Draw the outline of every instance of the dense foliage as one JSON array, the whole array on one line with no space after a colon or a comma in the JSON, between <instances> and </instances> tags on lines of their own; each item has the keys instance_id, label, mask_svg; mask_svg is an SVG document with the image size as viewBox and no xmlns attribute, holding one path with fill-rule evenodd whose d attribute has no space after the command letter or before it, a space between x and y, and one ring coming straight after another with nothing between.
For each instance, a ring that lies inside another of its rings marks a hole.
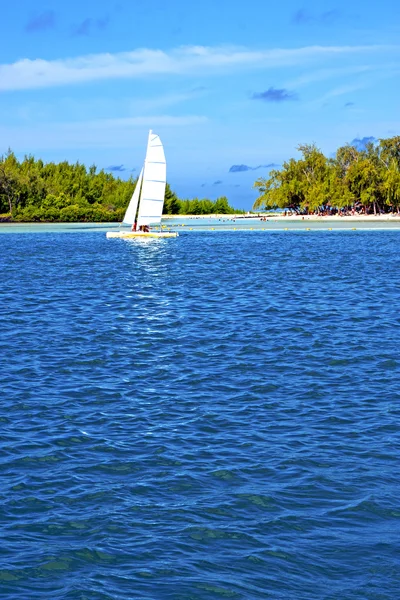
<instances>
[{"instance_id":1,"label":"dense foliage","mask_svg":"<svg viewBox=\"0 0 400 600\"><path fill-rule=\"evenodd\" d=\"M199 215L222 214L228 214L243 213L244 211L235 209L230 206L227 198L223 196L214 201L207 199L200 199L196 198L191 200L177 200L176 208L177 206L179 211L169 209L167 197L164 206L164 210L165 214Z\"/></svg>"},{"instance_id":2,"label":"dense foliage","mask_svg":"<svg viewBox=\"0 0 400 600\"><path fill-rule=\"evenodd\" d=\"M269 178L259 178L253 186L259 190L260 194L254 205L253 209L288 209L304 213L340 213L355 212L370 214L400 211L400 136L387 139L382 139L375 143L370 142L361 150L351 145L347 145L338 149L334 158L328 158L314 145L299 145L298 150L303 154L299 160L291 159L279 170L272 170L269 174Z\"/></svg>"},{"instance_id":3,"label":"dense foliage","mask_svg":"<svg viewBox=\"0 0 400 600\"><path fill-rule=\"evenodd\" d=\"M45 164L42 160L36 160L31 156L26 156L22 162L18 161L14 153L10 151L0 159L0 217L4 220L29 222L36 221L50 221L73 222L81 221L102 222L121 222L137 181L131 178L125 181L93 166L88 169L81 163L71 164L67 162ZM214 202L207 200L179 200L167 183L164 210L165 214L202 214L235 212L229 205L228 200L224 197L218 199Z\"/></svg>"}]
</instances>

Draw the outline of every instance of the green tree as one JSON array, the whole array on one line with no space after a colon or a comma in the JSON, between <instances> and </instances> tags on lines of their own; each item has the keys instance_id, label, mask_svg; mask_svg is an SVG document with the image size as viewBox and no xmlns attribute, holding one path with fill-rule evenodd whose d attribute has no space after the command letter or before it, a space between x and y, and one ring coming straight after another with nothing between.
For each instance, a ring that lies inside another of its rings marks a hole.
<instances>
[{"instance_id":1,"label":"green tree","mask_svg":"<svg viewBox=\"0 0 400 600\"><path fill-rule=\"evenodd\" d=\"M399 164L394 157L390 162L387 169L384 173L383 186L385 197L386 204L394 210L398 210L400 203L400 169Z\"/></svg>"},{"instance_id":2,"label":"green tree","mask_svg":"<svg viewBox=\"0 0 400 600\"><path fill-rule=\"evenodd\" d=\"M20 199L21 188L20 181L18 177L18 162L13 152L9 150L5 157L0 157L0 200L1 212L8 209L11 217Z\"/></svg>"},{"instance_id":3,"label":"green tree","mask_svg":"<svg viewBox=\"0 0 400 600\"><path fill-rule=\"evenodd\" d=\"M176 194L171 189L168 183L166 185L165 196L164 209L164 213L170 215L175 215L179 214L180 208L180 202Z\"/></svg>"},{"instance_id":4,"label":"green tree","mask_svg":"<svg viewBox=\"0 0 400 600\"><path fill-rule=\"evenodd\" d=\"M223 196L217 199L214 205L214 212L217 214L231 214L233 211L232 207L230 207L227 197Z\"/></svg>"},{"instance_id":5,"label":"green tree","mask_svg":"<svg viewBox=\"0 0 400 600\"><path fill-rule=\"evenodd\" d=\"M20 163L10 150L6 155L0 158L0 213L11 214L14 221L88 221L92 220L107 221L121 221L138 181L130 177L127 181L115 177L111 174L97 168L94 164L87 169L84 165L78 162L71 164L66 161L58 163L51 162L46 164L30 155L26 156ZM165 198L165 212L169 214L181 214L190 210L190 201L181 201L167 183ZM198 201L194 205L195 214L203 212L209 213L214 210L214 205L210 200Z\"/></svg>"},{"instance_id":6,"label":"green tree","mask_svg":"<svg viewBox=\"0 0 400 600\"><path fill-rule=\"evenodd\" d=\"M290 208L297 211L315 211L328 208L340 208L347 209L362 204L367 212L398 209L400 202L400 135L395 137L381 140L377 143L368 143L364 149L360 150L350 145L341 146L333 159L327 159L314 144L300 145L298 149L302 156L297 160L292 158L284 163L281 169L272 170L267 178L259 178L253 186L260 192L254 205L255 209L263 209Z\"/></svg>"}]
</instances>

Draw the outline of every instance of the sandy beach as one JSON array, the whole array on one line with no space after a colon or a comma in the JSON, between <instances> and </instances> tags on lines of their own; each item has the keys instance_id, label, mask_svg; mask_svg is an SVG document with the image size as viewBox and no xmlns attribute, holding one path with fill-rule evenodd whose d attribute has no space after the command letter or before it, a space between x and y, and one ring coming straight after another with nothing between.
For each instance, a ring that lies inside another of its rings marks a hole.
<instances>
[{"instance_id":1,"label":"sandy beach","mask_svg":"<svg viewBox=\"0 0 400 600\"><path fill-rule=\"evenodd\" d=\"M217 214L215 215L194 215L164 216L162 222L162 227L182 231L251 231L299 231L382 230L400 230L400 215L381 215L327 216L307 215L303 216L295 215L288 216L278 215L237 215ZM59 232L94 232L119 231L120 223L96 223L0 223L0 234L9 233Z\"/></svg>"},{"instance_id":2,"label":"sandy beach","mask_svg":"<svg viewBox=\"0 0 400 600\"><path fill-rule=\"evenodd\" d=\"M170 219L188 219L192 220L203 219L239 220L250 219L260 220L265 218L268 221L272 220L281 222L290 221L318 221L322 222L327 221L335 221L338 223L345 221L354 222L360 222L377 223L385 221L388 222L400 222L400 214L362 215L354 215L344 216L332 215L328 216L308 215L295 215L285 216L281 214L247 214L241 215L223 214L201 215L163 215L163 220Z\"/></svg>"}]
</instances>

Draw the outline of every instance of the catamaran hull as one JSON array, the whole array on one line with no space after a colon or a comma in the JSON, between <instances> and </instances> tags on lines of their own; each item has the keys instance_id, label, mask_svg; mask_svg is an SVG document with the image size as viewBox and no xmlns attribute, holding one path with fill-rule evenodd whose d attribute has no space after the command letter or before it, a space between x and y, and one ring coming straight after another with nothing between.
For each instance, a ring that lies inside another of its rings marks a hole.
<instances>
[{"instance_id":1,"label":"catamaran hull","mask_svg":"<svg viewBox=\"0 0 400 600\"><path fill-rule=\"evenodd\" d=\"M173 238L178 237L178 232L157 232L107 232L106 235L107 238L120 238L124 239L137 238Z\"/></svg>"}]
</instances>

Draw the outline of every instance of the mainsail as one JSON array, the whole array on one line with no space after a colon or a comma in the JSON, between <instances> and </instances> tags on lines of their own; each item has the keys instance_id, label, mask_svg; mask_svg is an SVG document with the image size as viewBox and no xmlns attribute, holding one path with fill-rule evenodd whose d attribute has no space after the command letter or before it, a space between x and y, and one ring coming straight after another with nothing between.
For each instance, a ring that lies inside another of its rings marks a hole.
<instances>
[{"instance_id":1,"label":"mainsail","mask_svg":"<svg viewBox=\"0 0 400 600\"><path fill-rule=\"evenodd\" d=\"M132 225L135 221L140 194L143 176L143 168L142 168L134 191L126 212L123 221L123 223L127 224Z\"/></svg>"},{"instance_id":2,"label":"mainsail","mask_svg":"<svg viewBox=\"0 0 400 600\"><path fill-rule=\"evenodd\" d=\"M160 223L162 215L165 194L166 180L166 162L163 147L159 136L150 131L144 168L143 177L143 182L140 199L138 219L137 223L138 227L145 225Z\"/></svg>"}]
</instances>

